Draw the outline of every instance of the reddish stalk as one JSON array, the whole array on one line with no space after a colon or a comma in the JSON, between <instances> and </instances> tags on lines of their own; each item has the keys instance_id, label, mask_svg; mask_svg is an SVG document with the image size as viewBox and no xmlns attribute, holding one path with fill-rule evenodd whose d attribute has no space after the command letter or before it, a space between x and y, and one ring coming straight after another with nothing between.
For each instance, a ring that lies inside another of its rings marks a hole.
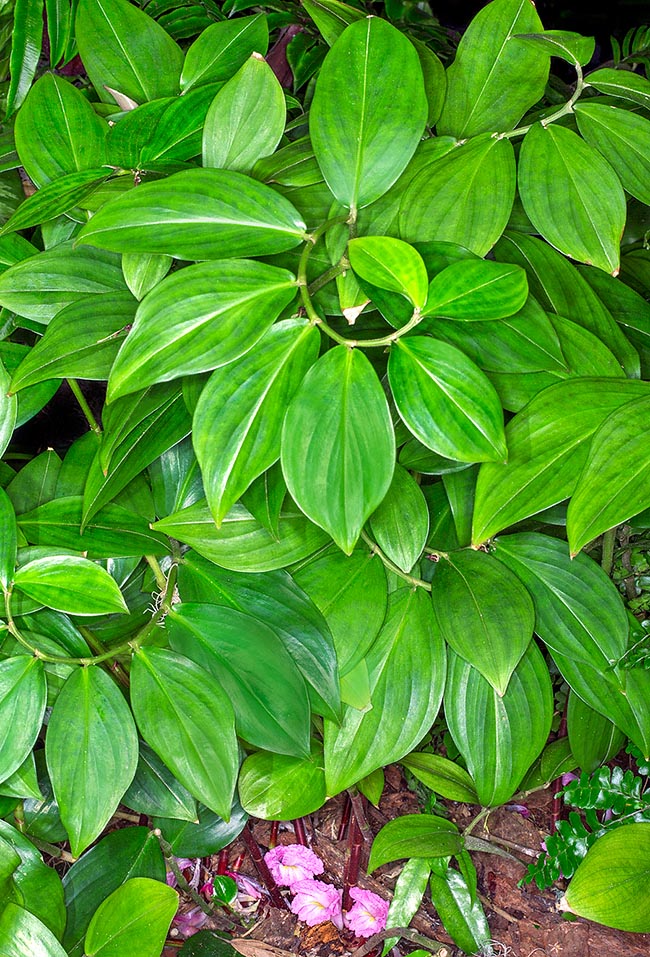
<instances>
[{"instance_id":1,"label":"reddish stalk","mask_svg":"<svg viewBox=\"0 0 650 957\"><path fill-rule=\"evenodd\" d=\"M352 815L350 821L348 839L348 858L344 869L343 886L343 897L342 904L343 910L349 910L353 904L350 894L350 888L357 885L360 867L361 853L364 843L363 835L359 827L356 816Z\"/></svg>"},{"instance_id":2,"label":"reddish stalk","mask_svg":"<svg viewBox=\"0 0 650 957\"><path fill-rule=\"evenodd\" d=\"M217 867L216 873L219 875L224 875L228 869L228 864L229 856L228 851L226 849L219 851Z\"/></svg>"},{"instance_id":3,"label":"reddish stalk","mask_svg":"<svg viewBox=\"0 0 650 957\"><path fill-rule=\"evenodd\" d=\"M271 825L271 829L269 841L269 849L273 849L277 846L278 840L279 827L280 823L279 821L272 821Z\"/></svg>"},{"instance_id":4,"label":"reddish stalk","mask_svg":"<svg viewBox=\"0 0 650 957\"><path fill-rule=\"evenodd\" d=\"M294 831L297 841L297 843L303 846L308 846L307 838L304 826L304 822L302 818L293 820Z\"/></svg>"},{"instance_id":5,"label":"reddish stalk","mask_svg":"<svg viewBox=\"0 0 650 957\"><path fill-rule=\"evenodd\" d=\"M339 826L337 834L337 840L342 841L346 836L350 819L351 810L352 806L351 802L350 795L346 793Z\"/></svg>"},{"instance_id":6,"label":"reddish stalk","mask_svg":"<svg viewBox=\"0 0 650 957\"><path fill-rule=\"evenodd\" d=\"M241 834L241 836L248 850L262 880L269 891L270 898L273 905L281 909L287 910L288 906L265 861L260 848L248 824L246 824Z\"/></svg>"}]
</instances>

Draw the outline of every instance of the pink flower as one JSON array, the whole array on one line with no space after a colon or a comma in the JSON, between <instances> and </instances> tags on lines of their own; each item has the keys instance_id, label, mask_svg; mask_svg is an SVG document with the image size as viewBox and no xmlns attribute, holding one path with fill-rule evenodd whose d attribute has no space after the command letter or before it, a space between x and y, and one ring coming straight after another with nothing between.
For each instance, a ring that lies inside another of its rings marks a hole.
<instances>
[{"instance_id":1,"label":"pink flower","mask_svg":"<svg viewBox=\"0 0 650 957\"><path fill-rule=\"evenodd\" d=\"M385 929L389 906L389 903L373 892L353 886L350 890L350 896L355 902L349 911L347 911L344 918L345 926L358 937L369 937L378 932Z\"/></svg>"},{"instance_id":2,"label":"pink flower","mask_svg":"<svg viewBox=\"0 0 650 957\"><path fill-rule=\"evenodd\" d=\"M176 926L176 935L185 939L195 934L204 925L207 920L207 915L198 907L196 907L185 913L178 912L173 918L173 922Z\"/></svg>"},{"instance_id":3,"label":"pink flower","mask_svg":"<svg viewBox=\"0 0 650 957\"><path fill-rule=\"evenodd\" d=\"M342 893L332 885L321 881L306 879L296 882L291 888L294 895L290 909L301 920L310 926L330 921L341 930L343 925L341 905Z\"/></svg>"},{"instance_id":4,"label":"pink flower","mask_svg":"<svg viewBox=\"0 0 650 957\"><path fill-rule=\"evenodd\" d=\"M279 845L265 854L264 859L276 883L281 886L288 886L291 890L297 882L312 879L315 875L323 873L324 865L320 858L308 848L298 844Z\"/></svg>"}]
</instances>

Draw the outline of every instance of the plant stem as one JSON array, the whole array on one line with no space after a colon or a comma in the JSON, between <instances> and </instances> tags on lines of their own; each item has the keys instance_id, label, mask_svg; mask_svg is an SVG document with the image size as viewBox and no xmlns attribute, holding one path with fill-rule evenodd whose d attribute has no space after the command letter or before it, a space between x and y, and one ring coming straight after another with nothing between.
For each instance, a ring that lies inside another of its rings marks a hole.
<instances>
[{"instance_id":1,"label":"plant stem","mask_svg":"<svg viewBox=\"0 0 650 957\"><path fill-rule=\"evenodd\" d=\"M174 876L179 887L198 905L202 912L209 916L214 917L216 912L214 907L209 904L189 883L183 874L176 860L172 847L163 837L159 828L155 828L153 832L159 842L163 855L168 866Z\"/></svg>"},{"instance_id":2,"label":"plant stem","mask_svg":"<svg viewBox=\"0 0 650 957\"><path fill-rule=\"evenodd\" d=\"M68 852L54 845L40 839L30 834L29 839L37 848L49 856L66 862L67 863L74 863L77 859Z\"/></svg>"},{"instance_id":3,"label":"plant stem","mask_svg":"<svg viewBox=\"0 0 650 957\"><path fill-rule=\"evenodd\" d=\"M561 106L558 110L539 121L544 128L568 114L573 112L573 106L581 95L586 86L581 65L574 61L573 65L576 71L577 77L575 90L569 100ZM526 134L531 129L534 124L530 124L524 127L517 128L513 130L494 134L495 138L512 138Z\"/></svg>"},{"instance_id":4,"label":"plant stem","mask_svg":"<svg viewBox=\"0 0 650 957\"><path fill-rule=\"evenodd\" d=\"M358 880L361 854L361 850L364 842L362 833L357 821L356 815L352 814L349 827L348 844L348 857L345 865L343 879L343 887L342 908L346 911L350 909L352 905L352 899L350 895L350 888L357 885Z\"/></svg>"},{"instance_id":5,"label":"plant stem","mask_svg":"<svg viewBox=\"0 0 650 957\"><path fill-rule=\"evenodd\" d=\"M428 950L437 957L450 957L451 953L448 946L438 941L424 936L409 928L403 927L390 927L370 937L366 943L352 953L349 957L367 957L380 944L385 940L393 938L403 938Z\"/></svg>"},{"instance_id":6,"label":"plant stem","mask_svg":"<svg viewBox=\"0 0 650 957\"><path fill-rule=\"evenodd\" d=\"M160 591L164 592L167 585L167 581L158 561L154 556L144 555L145 559L152 570L157 584Z\"/></svg>"},{"instance_id":7,"label":"plant stem","mask_svg":"<svg viewBox=\"0 0 650 957\"><path fill-rule=\"evenodd\" d=\"M473 818L468 826L464 829L463 834L465 836L470 835L478 823L480 823L484 819L488 817L492 810L492 808L482 808L480 812Z\"/></svg>"},{"instance_id":8,"label":"plant stem","mask_svg":"<svg viewBox=\"0 0 650 957\"><path fill-rule=\"evenodd\" d=\"M413 586L423 588L431 593L432 588L431 583L411 575L405 572L396 565L386 556L378 545L362 530L361 535L362 540L369 546L373 554L377 555L385 566L390 570ZM445 558L444 553L439 553Z\"/></svg>"},{"instance_id":9,"label":"plant stem","mask_svg":"<svg viewBox=\"0 0 650 957\"><path fill-rule=\"evenodd\" d=\"M75 396L80 407L89 425L91 430L97 434L101 434L101 428L97 422L83 393L76 379L69 377L66 381Z\"/></svg>"},{"instance_id":10,"label":"plant stem","mask_svg":"<svg viewBox=\"0 0 650 957\"><path fill-rule=\"evenodd\" d=\"M287 910L288 906L264 859L260 848L255 839L248 823L247 823L241 832L241 836L261 877L269 891L271 902L277 907L281 909Z\"/></svg>"},{"instance_id":11,"label":"plant stem","mask_svg":"<svg viewBox=\"0 0 650 957\"><path fill-rule=\"evenodd\" d=\"M601 566L606 575L610 578L612 572L616 532L616 528L612 528L603 533L602 540L602 549Z\"/></svg>"}]
</instances>

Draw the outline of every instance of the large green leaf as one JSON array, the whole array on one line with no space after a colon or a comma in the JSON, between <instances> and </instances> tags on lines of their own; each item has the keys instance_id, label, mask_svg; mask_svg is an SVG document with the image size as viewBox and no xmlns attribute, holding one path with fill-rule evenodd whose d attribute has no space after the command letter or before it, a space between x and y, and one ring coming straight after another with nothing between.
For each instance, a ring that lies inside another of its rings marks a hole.
<instances>
[{"instance_id":1,"label":"large green leaf","mask_svg":"<svg viewBox=\"0 0 650 957\"><path fill-rule=\"evenodd\" d=\"M31 751L41 730L46 704L46 680L42 662L38 659L26 654L20 654L14 657L9 657L0 662L0 726L2 730L2 746L0 750L0 780L4 781L20 767Z\"/></svg>"},{"instance_id":2,"label":"large green leaf","mask_svg":"<svg viewBox=\"0 0 650 957\"><path fill-rule=\"evenodd\" d=\"M134 779L122 798L122 803L141 814L198 822L196 801L186 788L178 781L158 756L144 741L140 741L138 762Z\"/></svg>"},{"instance_id":3,"label":"large green leaf","mask_svg":"<svg viewBox=\"0 0 650 957\"><path fill-rule=\"evenodd\" d=\"M125 881L134 877L147 877L160 881L165 880L165 865L158 841L148 828L131 826L109 832L66 871L63 879L66 908L68 918L63 943L71 957L81 957L84 951L83 942L88 924L100 904L118 887Z\"/></svg>"},{"instance_id":4,"label":"large green leaf","mask_svg":"<svg viewBox=\"0 0 650 957\"><path fill-rule=\"evenodd\" d=\"M138 308L133 327L121 348L111 372L108 396L109 400L152 384L224 366L248 352L263 335L296 294L296 278L286 270L251 260L241 259L194 264L163 279L144 299Z\"/></svg>"},{"instance_id":5,"label":"large green leaf","mask_svg":"<svg viewBox=\"0 0 650 957\"><path fill-rule=\"evenodd\" d=\"M159 97L175 95L179 92L179 82L183 58L182 50L163 28L150 17L126 0L79 0L76 17L76 36L83 64L101 100L113 103L111 89L140 103Z\"/></svg>"},{"instance_id":6,"label":"large green leaf","mask_svg":"<svg viewBox=\"0 0 650 957\"><path fill-rule=\"evenodd\" d=\"M195 411L193 421L193 443L201 469L206 497L216 523L220 525L230 509L254 480L276 461L280 454L282 427L286 410L307 371L318 358L320 338L314 327L299 319L288 319L274 325L255 347L242 357L234 368L229 365L216 370L205 385ZM251 322L263 329L257 314L250 313Z\"/></svg>"},{"instance_id":7,"label":"large green leaf","mask_svg":"<svg viewBox=\"0 0 650 957\"><path fill-rule=\"evenodd\" d=\"M49 772L62 820L69 836L72 853L76 857L96 839L111 818L134 775L137 763L138 743L134 720L124 697L111 678L98 667L78 667L72 673L59 693L49 721L46 739L46 755Z\"/></svg>"},{"instance_id":8,"label":"large green leaf","mask_svg":"<svg viewBox=\"0 0 650 957\"><path fill-rule=\"evenodd\" d=\"M463 842L457 827L453 822L445 818L430 814L406 814L391 820L381 828L374 838L368 865L369 873L384 864L403 859L448 857L461 851Z\"/></svg>"},{"instance_id":9,"label":"large green leaf","mask_svg":"<svg viewBox=\"0 0 650 957\"><path fill-rule=\"evenodd\" d=\"M424 167L411 181L405 190L400 204L399 229L401 237L411 243L438 241L462 244L482 258L489 251L502 234L510 217L516 188L516 167L512 143L507 139L484 134L457 144L448 152ZM486 195L490 197L489 204L485 200Z\"/></svg>"},{"instance_id":10,"label":"large green leaf","mask_svg":"<svg viewBox=\"0 0 650 957\"><path fill-rule=\"evenodd\" d=\"M588 774L612 760L619 752L625 744L625 735L612 721L589 706L571 689L567 703L567 729L569 744L577 766Z\"/></svg>"},{"instance_id":11,"label":"large green leaf","mask_svg":"<svg viewBox=\"0 0 650 957\"><path fill-rule=\"evenodd\" d=\"M421 310L424 306L427 296L428 280L426 268L420 254L412 247L400 240L384 236L366 236L350 240L348 247L348 254L353 270L362 278L376 286L402 294L417 308Z\"/></svg>"},{"instance_id":12,"label":"large green leaf","mask_svg":"<svg viewBox=\"0 0 650 957\"><path fill-rule=\"evenodd\" d=\"M189 658L215 677L228 695L235 713L235 726L239 736L255 747L300 758L309 755L310 711L306 685L299 670L279 637L268 625L249 614L224 605L184 602L174 608L168 619L169 642L174 651Z\"/></svg>"},{"instance_id":13,"label":"large green leaf","mask_svg":"<svg viewBox=\"0 0 650 957\"><path fill-rule=\"evenodd\" d=\"M422 590L404 587L390 593L386 619L378 636L366 656L371 702L370 710L360 711L350 706L345 707L340 726L326 720L324 737L325 757L325 773L328 795L333 795L353 785L377 769L399 760L419 743L433 722L439 710L444 687L446 658L444 643L436 633L429 596Z\"/></svg>"},{"instance_id":14,"label":"large green leaf","mask_svg":"<svg viewBox=\"0 0 650 957\"><path fill-rule=\"evenodd\" d=\"M4 363L0 359L0 454L4 453L12 438L17 419L18 403L17 396L9 394L10 382L10 377L5 367Z\"/></svg>"},{"instance_id":15,"label":"large green leaf","mask_svg":"<svg viewBox=\"0 0 650 957\"><path fill-rule=\"evenodd\" d=\"M205 118L202 154L204 166L235 170L248 173L259 159L273 153L283 136L286 119L286 108L283 90L273 71L259 52L255 52L215 96Z\"/></svg>"},{"instance_id":16,"label":"large green leaf","mask_svg":"<svg viewBox=\"0 0 650 957\"><path fill-rule=\"evenodd\" d=\"M629 70L625 70L605 67L590 72L585 79L587 86L592 86L600 92L638 104L646 107L650 106L650 81L644 76Z\"/></svg>"},{"instance_id":17,"label":"large green leaf","mask_svg":"<svg viewBox=\"0 0 650 957\"><path fill-rule=\"evenodd\" d=\"M402 466L396 465L390 488L379 506L372 515L370 521L371 531L377 543L390 560L405 572L409 572L420 557L427 541L429 530L429 514L425 498L417 482Z\"/></svg>"},{"instance_id":18,"label":"large green leaf","mask_svg":"<svg viewBox=\"0 0 650 957\"><path fill-rule=\"evenodd\" d=\"M442 636L455 652L475 667L500 696L505 694L511 675L531 641L535 622L533 603L526 589L516 576L490 555L466 549L441 559L436 566L431 595L434 613Z\"/></svg>"},{"instance_id":19,"label":"large green leaf","mask_svg":"<svg viewBox=\"0 0 650 957\"><path fill-rule=\"evenodd\" d=\"M96 113L87 99L78 88L62 77L47 73L34 84L16 118L15 125L16 148L25 171L38 187L42 187L64 175L102 166L106 158L106 138L109 127Z\"/></svg>"},{"instance_id":20,"label":"large green leaf","mask_svg":"<svg viewBox=\"0 0 650 957\"><path fill-rule=\"evenodd\" d=\"M429 448L445 457L468 462L504 460L507 456L503 427L503 414L497 394L483 373L459 349L426 336L411 336L400 339L391 349L388 366L388 377L394 400L400 416L416 438Z\"/></svg>"},{"instance_id":21,"label":"large green leaf","mask_svg":"<svg viewBox=\"0 0 650 957\"><path fill-rule=\"evenodd\" d=\"M427 301L423 311L425 315L432 315L464 321L481 321L499 319L518 313L526 302L528 295L528 286L526 274L521 267L497 263L491 260L461 260L446 267L434 277L429 286Z\"/></svg>"},{"instance_id":22,"label":"large green leaf","mask_svg":"<svg viewBox=\"0 0 650 957\"><path fill-rule=\"evenodd\" d=\"M584 377L564 380L543 390L507 424L506 433L509 459L507 464L489 463L482 465L478 476L473 523L473 543L479 544L511 525L564 500L572 494L587 456L591 439L595 431L611 412L635 398L640 398L648 394L649 386L644 382L628 379Z\"/></svg>"},{"instance_id":23,"label":"large green leaf","mask_svg":"<svg viewBox=\"0 0 650 957\"><path fill-rule=\"evenodd\" d=\"M525 0L496 0L480 10L464 33L452 64L447 71L447 95L438 126L438 133L452 135L461 140L485 132L501 132L514 128L524 114L542 98L548 76L549 61L547 56L517 39L516 34L540 31L542 25L534 5Z\"/></svg>"},{"instance_id":24,"label":"large green leaf","mask_svg":"<svg viewBox=\"0 0 650 957\"><path fill-rule=\"evenodd\" d=\"M444 700L445 717L454 742L465 760L481 805L492 806L506 802L516 790L524 775L545 744L550 730L553 711L553 691L547 665L537 645L531 642L512 675L506 693L500 697L475 668L451 651Z\"/></svg>"},{"instance_id":25,"label":"large green leaf","mask_svg":"<svg viewBox=\"0 0 650 957\"><path fill-rule=\"evenodd\" d=\"M17 866L11 875L15 902L20 902L24 908L37 918L60 940L66 923L66 912L61 878L53 868L44 864L40 853L28 837L5 821L0 821L0 839L7 850L11 849L18 858Z\"/></svg>"},{"instance_id":26,"label":"large green leaf","mask_svg":"<svg viewBox=\"0 0 650 957\"><path fill-rule=\"evenodd\" d=\"M216 259L277 253L293 248L306 238L304 223L291 203L271 188L232 170L192 169L175 173L162 180L145 184L106 203L80 232L76 241L122 252L163 253L182 259Z\"/></svg>"},{"instance_id":27,"label":"large green leaf","mask_svg":"<svg viewBox=\"0 0 650 957\"><path fill-rule=\"evenodd\" d=\"M282 436L282 468L292 497L309 518L327 531L346 554L351 553L366 520L379 504L388 490L394 469L395 439L387 401L379 380L368 359L360 350L337 346L324 354L304 377L286 413Z\"/></svg>"},{"instance_id":28,"label":"large green leaf","mask_svg":"<svg viewBox=\"0 0 650 957\"><path fill-rule=\"evenodd\" d=\"M17 208L2 228L2 233L25 229L48 222L69 211L78 203L90 196L95 189L111 177L113 171L107 167L95 167L79 172L68 173L42 187Z\"/></svg>"},{"instance_id":29,"label":"large green leaf","mask_svg":"<svg viewBox=\"0 0 650 957\"><path fill-rule=\"evenodd\" d=\"M14 587L50 608L81 616L127 612L127 607L116 582L104 568L84 558L75 556L54 556L34 559L17 570Z\"/></svg>"},{"instance_id":30,"label":"large green leaf","mask_svg":"<svg viewBox=\"0 0 650 957\"><path fill-rule=\"evenodd\" d=\"M31 87L40 59L43 34L43 21L44 7L43 0L16 0L13 11L13 30L11 36L11 47L9 67L10 80L7 96L6 111L7 117L21 106Z\"/></svg>"},{"instance_id":31,"label":"large green leaf","mask_svg":"<svg viewBox=\"0 0 650 957\"><path fill-rule=\"evenodd\" d=\"M138 651L134 657L131 673L131 693L133 710L142 736L185 787L208 807L227 820L230 815L238 765L233 708L223 688L211 674L189 659L166 649L149 647Z\"/></svg>"},{"instance_id":32,"label":"large green leaf","mask_svg":"<svg viewBox=\"0 0 650 957\"><path fill-rule=\"evenodd\" d=\"M431 870L430 861L425 858L410 858L402 867L396 881L386 921L387 927L408 927L412 919L421 907L424 894L427 888L429 875ZM398 937L385 939L382 953L382 957L387 955L399 941Z\"/></svg>"},{"instance_id":33,"label":"large green leaf","mask_svg":"<svg viewBox=\"0 0 650 957\"><path fill-rule=\"evenodd\" d=\"M650 505L650 451L640 424L644 422L650 408L650 396L633 400L611 413L594 434L588 456L571 499L567 513L567 534L572 556L576 554L591 540L642 511Z\"/></svg>"},{"instance_id":34,"label":"large green leaf","mask_svg":"<svg viewBox=\"0 0 650 957\"><path fill-rule=\"evenodd\" d=\"M490 947L490 930L481 904L474 890L469 888L464 876L453 868L448 867L442 874L433 869L430 878L430 890L432 902L447 931L455 942L465 953L477 953Z\"/></svg>"},{"instance_id":35,"label":"large green leaf","mask_svg":"<svg viewBox=\"0 0 650 957\"><path fill-rule=\"evenodd\" d=\"M578 867L560 903L561 908L593 921L625 931L644 933L650 932L650 919L647 908L647 886L650 875L650 823L629 823L624 826L603 834L589 849L585 857Z\"/></svg>"},{"instance_id":36,"label":"large green leaf","mask_svg":"<svg viewBox=\"0 0 650 957\"><path fill-rule=\"evenodd\" d=\"M650 162L647 157L650 147L650 120L633 112L610 104L592 103L577 103L575 109L579 131L587 142L601 153L614 170L626 191L646 205L650 204Z\"/></svg>"},{"instance_id":37,"label":"large green leaf","mask_svg":"<svg viewBox=\"0 0 650 957\"><path fill-rule=\"evenodd\" d=\"M309 757L296 757L260 751L250 754L242 764L238 784L242 805L247 812L263 820L294 820L319 810L326 802L326 793L322 749L316 746Z\"/></svg>"},{"instance_id":38,"label":"large green leaf","mask_svg":"<svg viewBox=\"0 0 650 957\"><path fill-rule=\"evenodd\" d=\"M379 17L368 17L347 27L327 55L320 70L310 110L310 132L315 155L328 185L335 197L355 215L358 208L369 204L384 194L404 170L412 156L424 131L428 109L419 59L414 48L400 31Z\"/></svg>"},{"instance_id":39,"label":"large green leaf","mask_svg":"<svg viewBox=\"0 0 650 957\"><path fill-rule=\"evenodd\" d=\"M205 29L188 49L186 54L181 77L181 87L184 95L195 86L229 80L254 52L265 55L268 47L268 28L266 14L259 13L253 16L240 17L215 23Z\"/></svg>"},{"instance_id":40,"label":"large green leaf","mask_svg":"<svg viewBox=\"0 0 650 957\"><path fill-rule=\"evenodd\" d=\"M2 530L2 537L0 541L0 586L5 591L13 579L17 553L17 534L16 517L13 505L4 489L0 489L0 526Z\"/></svg>"},{"instance_id":41,"label":"large green leaf","mask_svg":"<svg viewBox=\"0 0 650 957\"><path fill-rule=\"evenodd\" d=\"M601 154L570 129L554 124L544 125L540 123L533 125L524 138L519 155L518 174L519 191L525 211L536 229L552 246L573 259L590 264L616 275L620 264L619 244L626 217L625 195L620 180Z\"/></svg>"},{"instance_id":42,"label":"large green leaf","mask_svg":"<svg viewBox=\"0 0 650 957\"><path fill-rule=\"evenodd\" d=\"M274 535L252 516L243 505L234 505L218 530L206 501L201 501L155 523L152 527L189 545L200 554L221 567L240 571L261 572L285 567L312 554L330 540L324 531L311 522L291 503L280 512L278 534Z\"/></svg>"},{"instance_id":43,"label":"large green leaf","mask_svg":"<svg viewBox=\"0 0 650 957\"><path fill-rule=\"evenodd\" d=\"M121 957L130 952L137 952L140 957L158 957L163 946L172 920L178 907L179 898L178 892L164 883L145 877L129 878L102 902L90 922L84 943L85 953L90 957Z\"/></svg>"},{"instance_id":44,"label":"large green leaf","mask_svg":"<svg viewBox=\"0 0 650 957\"><path fill-rule=\"evenodd\" d=\"M9 902L0 915L0 938L2 949L2 957L56 957L68 957L54 935L42 921L27 910L15 903Z\"/></svg>"}]
</instances>

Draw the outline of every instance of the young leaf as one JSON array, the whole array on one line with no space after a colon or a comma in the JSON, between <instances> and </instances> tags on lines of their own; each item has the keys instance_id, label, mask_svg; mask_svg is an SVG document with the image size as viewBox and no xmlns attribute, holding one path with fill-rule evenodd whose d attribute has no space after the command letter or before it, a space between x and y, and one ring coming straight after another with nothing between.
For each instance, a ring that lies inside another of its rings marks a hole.
<instances>
[{"instance_id":1,"label":"young leaf","mask_svg":"<svg viewBox=\"0 0 650 957\"><path fill-rule=\"evenodd\" d=\"M203 131L203 166L235 170L247 174L259 159L273 153L283 136L286 119L286 107L284 93L275 75L260 53L255 52L214 97L206 116Z\"/></svg>"},{"instance_id":2,"label":"young leaf","mask_svg":"<svg viewBox=\"0 0 650 957\"><path fill-rule=\"evenodd\" d=\"M579 132L590 145L601 153L614 170L625 190L646 205L650 204L650 163L647 156L650 146L650 121L630 111L610 104L590 103L581 104L577 103L575 111Z\"/></svg>"},{"instance_id":3,"label":"young leaf","mask_svg":"<svg viewBox=\"0 0 650 957\"><path fill-rule=\"evenodd\" d=\"M186 54L181 77L181 88L185 96L195 86L229 80L254 52L265 55L268 47L268 28L266 14L260 13L253 16L240 17L215 23L205 29L188 49Z\"/></svg>"},{"instance_id":4,"label":"young leaf","mask_svg":"<svg viewBox=\"0 0 650 957\"><path fill-rule=\"evenodd\" d=\"M522 202L526 213L537 230L552 246L573 259L594 265L614 275L618 273L620 262L619 245L626 218L626 205L623 187L612 168L601 155L571 130L556 124L545 126L541 123L533 125L524 138L520 152L518 170L518 184Z\"/></svg>"},{"instance_id":5,"label":"young leaf","mask_svg":"<svg viewBox=\"0 0 650 957\"><path fill-rule=\"evenodd\" d=\"M402 859L448 857L460 851L462 846L462 839L455 824L447 819L431 814L407 814L394 819L385 824L374 838L368 864L369 873L386 863Z\"/></svg>"},{"instance_id":6,"label":"young leaf","mask_svg":"<svg viewBox=\"0 0 650 957\"><path fill-rule=\"evenodd\" d=\"M315 748L308 758L258 751L249 755L242 764L238 784L241 804L248 813L263 820L294 820L318 810L326 801L326 792L322 748Z\"/></svg>"},{"instance_id":7,"label":"young leaf","mask_svg":"<svg viewBox=\"0 0 650 957\"><path fill-rule=\"evenodd\" d=\"M401 240L382 236L366 236L350 240L348 247L348 254L352 268L361 278L378 287L400 293L408 299L417 309L422 309L427 297L428 278L425 266L419 253L411 246Z\"/></svg>"},{"instance_id":8,"label":"young leaf","mask_svg":"<svg viewBox=\"0 0 650 957\"><path fill-rule=\"evenodd\" d=\"M310 111L310 132L315 154L329 188L337 199L354 213L383 195L402 173L412 156L424 131L428 109L419 59L414 48L403 34L380 17L367 17L348 26L328 53L320 70Z\"/></svg>"},{"instance_id":9,"label":"young leaf","mask_svg":"<svg viewBox=\"0 0 650 957\"><path fill-rule=\"evenodd\" d=\"M165 884L145 877L137 877L129 879L105 899L95 913L89 925L84 946L87 957L120 957L127 952L138 953L139 957L158 957L163 946L172 920L178 907L178 892Z\"/></svg>"},{"instance_id":10,"label":"young leaf","mask_svg":"<svg viewBox=\"0 0 650 957\"><path fill-rule=\"evenodd\" d=\"M327 531L346 554L351 553L365 522L382 500L389 488L394 468L395 440L387 400L370 362L360 350L338 346L323 355L304 377L287 411L282 434L282 467L290 494L309 518Z\"/></svg>"},{"instance_id":11,"label":"young leaf","mask_svg":"<svg viewBox=\"0 0 650 957\"><path fill-rule=\"evenodd\" d=\"M383 552L403 571L409 572L420 557L427 541L429 530L429 515L426 501L417 482L402 466L396 465L390 488L379 506L372 515L370 521L371 532Z\"/></svg>"},{"instance_id":12,"label":"young leaf","mask_svg":"<svg viewBox=\"0 0 650 957\"><path fill-rule=\"evenodd\" d=\"M48 607L71 614L83 616L127 612L128 608L117 584L104 568L84 558L73 556L34 559L24 565L15 573L15 587Z\"/></svg>"},{"instance_id":13,"label":"young leaf","mask_svg":"<svg viewBox=\"0 0 650 957\"><path fill-rule=\"evenodd\" d=\"M388 366L388 377L394 400L400 416L413 434L429 448L448 458L469 462L504 460L507 456L503 427L503 414L497 394L485 376L464 354L454 347L424 336L409 336L397 341L391 349Z\"/></svg>"},{"instance_id":14,"label":"young leaf","mask_svg":"<svg viewBox=\"0 0 650 957\"><path fill-rule=\"evenodd\" d=\"M0 780L4 781L20 767L30 753L40 732L45 711L47 690L45 674L40 660L27 654L21 654L6 658L0 664L0 725L3 729L0 757Z\"/></svg>"},{"instance_id":15,"label":"young leaf","mask_svg":"<svg viewBox=\"0 0 650 957\"><path fill-rule=\"evenodd\" d=\"M193 169L175 173L162 180L145 184L106 203L80 232L76 241L122 252L162 253L181 259L218 259L271 254L289 250L306 238L305 226L298 212L289 201L267 186L231 170Z\"/></svg>"},{"instance_id":16,"label":"young leaf","mask_svg":"<svg viewBox=\"0 0 650 957\"><path fill-rule=\"evenodd\" d=\"M443 874L437 872L437 868L433 869L430 878L430 889L432 901L447 931L455 942L465 953L477 953L490 947L490 931L482 906L477 897L473 896L462 874L448 866Z\"/></svg>"},{"instance_id":17,"label":"young leaf","mask_svg":"<svg viewBox=\"0 0 650 957\"><path fill-rule=\"evenodd\" d=\"M528 297L528 282L524 270L516 266L500 264L490 260L461 260L446 267L434 277L429 286L427 299L423 311L424 316L432 315L463 321L482 321L499 319L513 315L521 310Z\"/></svg>"},{"instance_id":18,"label":"young leaf","mask_svg":"<svg viewBox=\"0 0 650 957\"><path fill-rule=\"evenodd\" d=\"M131 712L123 696L107 673L96 667L76 667L59 693L49 721L46 739L46 755L49 772L62 820L70 838L72 854L76 857L91 844L102 831L115 811L135 772L138 752L137 734Z\"/></svg>"}]
</instances>

